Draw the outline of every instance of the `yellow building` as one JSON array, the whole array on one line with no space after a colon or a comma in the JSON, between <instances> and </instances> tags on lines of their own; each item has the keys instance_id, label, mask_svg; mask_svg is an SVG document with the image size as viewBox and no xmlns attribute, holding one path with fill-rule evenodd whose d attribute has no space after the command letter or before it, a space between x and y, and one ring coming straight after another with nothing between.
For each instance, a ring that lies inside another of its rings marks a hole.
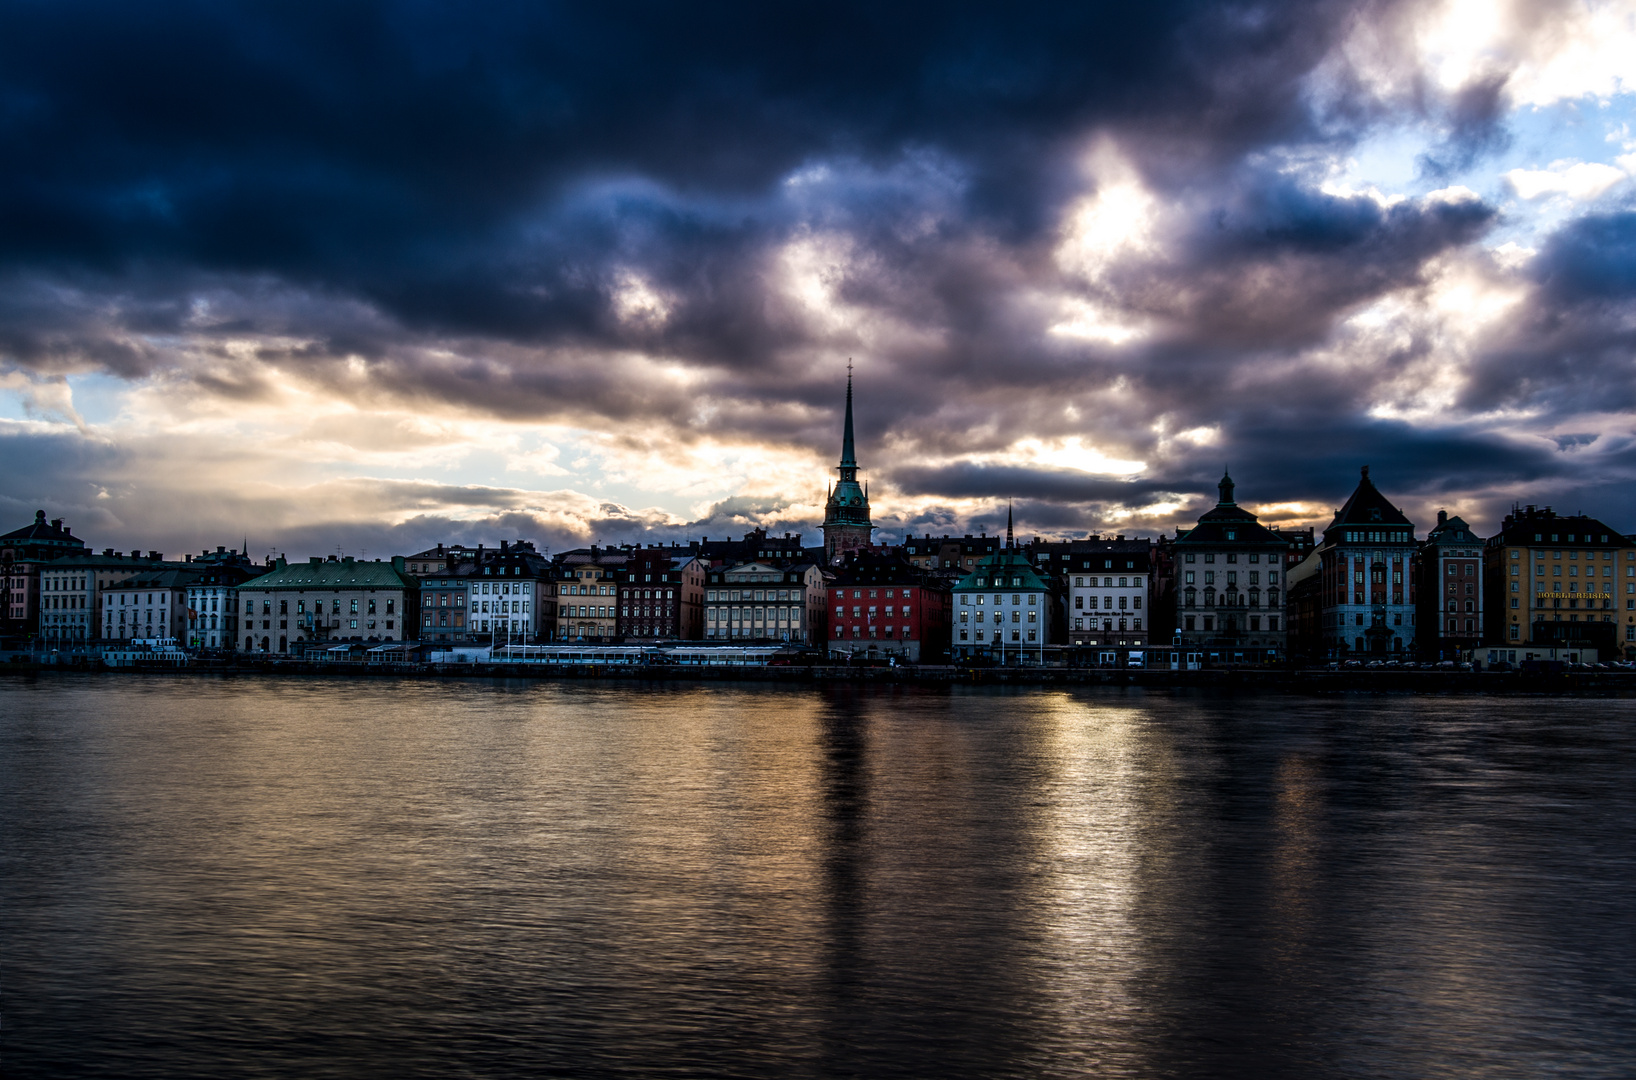
<instances>
[{"instance_id":1,"label":"yellow building","mask_svg":"<svg viewBox=\"0 0 1636 1080\"><path fill-rule=\"evenodd\" d=\"M1560 517L1549 508L1527 507L1505 517L1501 531L1485 543L1484 558L1486 646L1495 659L1518 663L1529 660L1606 661L1636 650L1636 543L1598 519L1582 515Z\"/></svg>"},{"instance_id":2,"label":"yellow building","mask_svg":"<svg viewBox=\"0 0 1636 1080\"><path fill-rule=\"evenodd\" d=\"M562 568L556 582L556 635L558 640L570 641L612 640L616 633L618 599L613 566L572 562Z\"/></svg>"}]
</instances>

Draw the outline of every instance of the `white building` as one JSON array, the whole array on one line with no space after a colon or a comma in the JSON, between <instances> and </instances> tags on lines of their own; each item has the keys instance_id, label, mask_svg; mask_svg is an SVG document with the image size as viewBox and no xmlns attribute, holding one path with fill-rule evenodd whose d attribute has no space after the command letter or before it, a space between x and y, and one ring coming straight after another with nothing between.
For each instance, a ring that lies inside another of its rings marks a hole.
<instances>
[{"instance_id":1,"label":"white building","mask_svg":"<svg viewBox=\"0 0 1636 1080\"><path fill-rule=\"evenodd\" d=\"M107 587L103 594L103 638L110 640L168 638L183 639L186 633L188 618L188 592L200 575L190 570L176 569L159 569L132 577Z\"/></svg>"}]
</instances>

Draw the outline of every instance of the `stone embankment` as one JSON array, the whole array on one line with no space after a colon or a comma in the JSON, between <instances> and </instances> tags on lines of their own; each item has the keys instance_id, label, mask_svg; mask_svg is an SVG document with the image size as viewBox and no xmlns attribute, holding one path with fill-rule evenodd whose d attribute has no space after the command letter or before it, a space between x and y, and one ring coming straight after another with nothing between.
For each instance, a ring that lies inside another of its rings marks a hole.
<instances>
[{"instance_id":1,"label":"stone embankment","mask_svg":"<svg viewBox=\"0 0 1636 1080\"><path fill-rule=\"evenodd\" d=\"M319 662L279 659L198 662L186 669L164 668L164 674L206 677L262 675L436 679L486 679L605 680L648 683L718 681L806 684L990 685L1007 686L1089 686L1309 693L1366 692L1432 694L1573 694L1636 696L1636 670L1596 669L1544 672L1401 669L1295 669L1268 667L1223 667L1194 671L1088 668L1019 668L910 665L896 667L832 666L711 666L707 667L594 665L576 666L474 663L458 664ZM147 675L142 669L110 671L93 664L39 665L13 660L0 668L15 673L94 672L114 677Z\"/></svg>"}]
</instances>

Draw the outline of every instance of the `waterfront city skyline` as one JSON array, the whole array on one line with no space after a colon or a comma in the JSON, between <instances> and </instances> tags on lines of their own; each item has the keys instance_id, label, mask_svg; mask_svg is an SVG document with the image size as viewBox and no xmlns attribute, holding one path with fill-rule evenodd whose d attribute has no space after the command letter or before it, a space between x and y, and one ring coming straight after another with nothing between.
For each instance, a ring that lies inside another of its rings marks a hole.
<instances>
[{"instance_id":1,"label":"waterfront city skyline","mask_svg":"<svg viewBox=\"0 0 1636 1080\"><path fill-rule=\"evenodd\" d=\"M549 548L798 531L815 544L838 454L848 364L856 365L857 455L877 536L1002 531L1010 507L1020 534L1156 533L1197 522L1228 463L1263 524L1325 526L1364 464L1423 532L1441 508L1490 532L1515 502L1618 516L1635 489L1630 322L1636 311L1636 5L1455 3L1007 10L835 8L814 20L754 12L624 9L623 14L373 7L269 15L233 8L63 6L12 12L0 54L0 143L12 165L0 230L0 445L9 461L0 506L17 523L41 508L107 544L178 551L249 537L252 552L387 554L524 535Z\"/></svg>"}]
</instances>

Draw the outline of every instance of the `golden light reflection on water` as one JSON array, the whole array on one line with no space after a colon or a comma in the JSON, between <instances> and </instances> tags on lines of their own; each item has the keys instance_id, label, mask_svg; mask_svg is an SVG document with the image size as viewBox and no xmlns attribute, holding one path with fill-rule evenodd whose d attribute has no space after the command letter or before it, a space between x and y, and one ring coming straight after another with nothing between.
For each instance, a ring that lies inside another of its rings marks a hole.
<instances>
[{"instance_id":1,"label":"golden light reflection on water","mask_svg":"<svg viewBox=\"0 0 1636 1080\"><path fill-rule=\"evenodd\" d=\"M1290 964L1305 964L1306 958L1301 955L1306 937L1320 917L1316 892L1321 877L1320 848L1323 829L1323 780L1318 763L1307 753L1291 750L1278 763L1272 782L1273 800L1273 839L1270 861L1270 893L1274 924L1278 929L1276 946Z\"/></svg>"},{"instance_id":2,"label":"golden light reflection on water","mask_svg":"<svg viewBox=\"0 0 1636 1080\"><path fill-rule=\"evenodd\" d=\"M1131 987L1144 968L1141 935L1132 918L1140 890L1153 804L1164 800L1164 781L1156 781L1152 742L1137 710L1087 702L1057 693L1035 704L1042 775L1037 797L1038 916L1048 936L1042 955L1047 998L1072 1040L1086 1047L1095 1065L1108 1051L1110 1029L1130 1028L1142 1006Z\"/></svg>"}]
</instances>

